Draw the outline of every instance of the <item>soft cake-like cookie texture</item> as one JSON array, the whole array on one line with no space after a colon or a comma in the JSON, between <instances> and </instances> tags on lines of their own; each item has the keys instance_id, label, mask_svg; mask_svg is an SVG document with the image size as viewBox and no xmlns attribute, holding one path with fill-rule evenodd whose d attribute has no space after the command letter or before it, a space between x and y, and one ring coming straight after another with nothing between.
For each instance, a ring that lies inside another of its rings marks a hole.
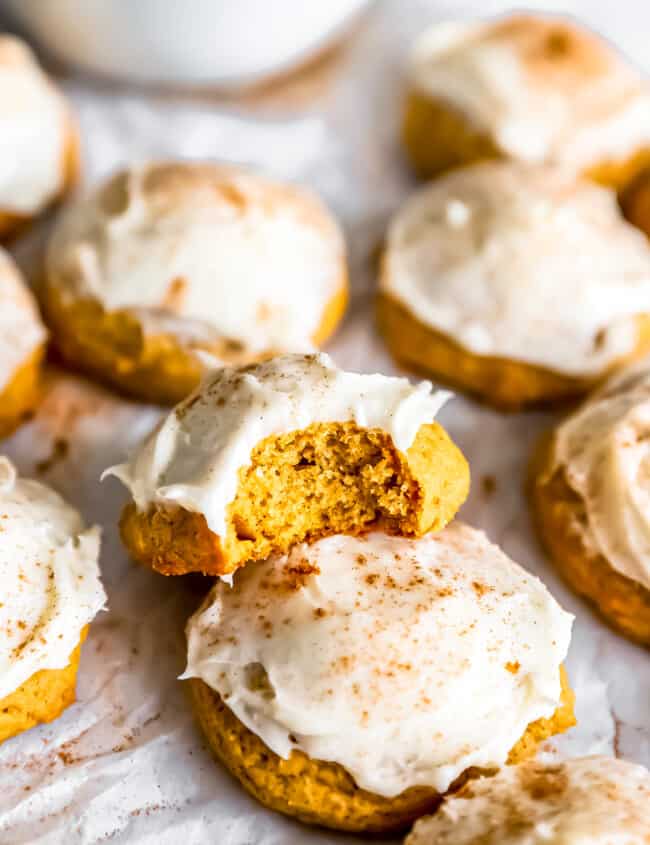
<instances>
[{"instance_id":1,"label":"soft cake-like cookie texture","mask_svg":"<svg viewBox=\"0 0 650 845\"><path fill-rule=\"evenodd\" d=\"M8 253L0 247L0 437L10 434L28 412L32 410L37 401L40 367L47 335L33 297L23 280L18 269Z\"/></svg>"},{"instance_id":2,"label":"soft cake-like cookie texture","mask_svg":"<svg viewBox=\"0 0 650 845\"><path fill-rule=\"evenodd\" d=\"M412 165L422 176L433 176L449 168L485 159L509 158L528 163L556 162L572 174L587 176L615 188L623 188L650 160L650 89L645 79L606 41L568 19L530 15L518 15L484 21L447 22L433 26L418 38L411 53L408 69L408 86L403 125L403 142Z\"/></svg>"},{"instance_id":3,"label":"soft cake-like cookie texture","mask_svg":"<svg viewBox=\"0 0 650 845\"><path fill-rule=\"evenodd\" d=\"M449 396L426 382L414 387L405 379L347 373L336 368L327 355L283 355L256 366L218 369L205 380L200 388L166 417L127 464L107 470L128 486L135 501L122 512L121 531L126 546L136 559L167 575L194 571L223 576L246 562L289 550L293 544L335 533L359 533L380 525L387 531L415 535L443 527L453 516L468 493L469 473L465 459L434 417Z\"/></svg>"},{"instance_id":4,"label":"soft cake-like cookie texture","mask_svg":"<svg viewBox=\"0 0 650 845\"><path fill-rule=\"evenodd\" d=\"M78 145L77 136L66 101L41 69L30 49L21 40L6 34L0 34L0 139L3 162L0 168L0 239L14 234L68 190L76 180L78 168Z\"/></svg>"},{"instance_id":5,"label":"soft cake-like cookie texture","mask_svg":"<svg viewBox=\"0 0 650 845\"><path fill-rule=\"evenodd\" d=\"M650 646L650 499L648 495L648 480L650 473L650 360L646 359L608 382L540 444L531 467L531 499L541 538L563 575L576 590L590 599L610 622L631 638Z\"/></svg>"},{"instance_id":6,"label":"soft cake-like cookie texture","mask_svg":"<svg viewBox=\"0 0 650 845\"><path fill-rule=\"evenodd\" d=\"M347 300L347 273L343 235L331 214L313 194L233 165L165 161L122 170L64 214L50 242L46 260L45 306L58 346L69 361L139 398L172 403L182 400L196 385L205 369L203 352L224 363L248 363L282 352L306 352L325 341L341 318Z\"/></svg>"},{"instance_id":7,"label":"soft cake-like cookie texture","mask_svg":"<svg viewBox=\"0 0 650 845\"><path fill-rule=\"evenodd\" d=\"M530 756L540 741L573 725L573 696L560 672L570 639L571 617L560 608L541 583L510 560L480 532L456 522L438 534L412 539L373 532L363 537L333 536L240 570L230 586L219 581L188 626L188 666L183 677L190 678L195 713L214 752L251 793L265 805L306 821L342 829L368 832L398 829L439 802L441 796L473 774Z\"/></svg>"},{"instance_id":8,"label":"soft cake-like cookie texture","mask_svg":"<svg viewBox=\"0 0 650 845\"><path fill-rule=\"evenodd\" d=\"M556 401L584 393L620 365L650 349L650 247L645 236L623 219L612 191L587 182L578 182L558 168L529 166L511 162L489 162L451 172L418 191L397 214L390 225L382 263L378 307L379 326L397 360L446 380L499 407L514 408L527 404Z\"/></svg>"},{"instance_id":9,"label":"soft cake-like cookie texture","mask_svg":"<svg viewBox=\"0 0 650 845\"><path fill-rule=\"evenodd\" d=\"M505 768L497 776L470 781L456 794L445 799L436 815L419 820L404 845L647 845L650 841L650 774L644 767L613 758L593 756L551 764L531 762Z\"/></svg>"},{"instance_id":10,"label":"soft cake-like cookie texture","mask_svg":"<svg viewBox=\"0 0 650 845\"><path fill-rule=\"evenodd\" d=\"M18 478L15 469L7 458L0 457L0 575L4 588L0 612L0 742L39 723L54 720L74 699L80 645L86 635L88 625L105 603L105 595L98 577L99 532L97 528L85 529L79 514L49 488L35 481Z\"/></svg>"}]
</instances>

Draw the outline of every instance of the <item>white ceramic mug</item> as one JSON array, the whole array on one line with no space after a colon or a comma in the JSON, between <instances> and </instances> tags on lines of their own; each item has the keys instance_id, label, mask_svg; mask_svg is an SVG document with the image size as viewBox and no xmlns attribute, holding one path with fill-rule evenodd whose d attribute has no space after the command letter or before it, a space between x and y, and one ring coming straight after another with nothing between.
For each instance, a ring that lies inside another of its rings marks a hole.
<instances>
[{"instance_id":1,"label":"white ceramic mug","mask_svg":"<svg viewBox=\"0 0 650 845\"><path fill-rule=\"evenodd\" d=\"M331 41L369 0L188 0L31 0L4 0L4 4L33 38L59 59L95 73L141 82L228 86L248 84L294 67Z\"/></svg>"}]
</instances>

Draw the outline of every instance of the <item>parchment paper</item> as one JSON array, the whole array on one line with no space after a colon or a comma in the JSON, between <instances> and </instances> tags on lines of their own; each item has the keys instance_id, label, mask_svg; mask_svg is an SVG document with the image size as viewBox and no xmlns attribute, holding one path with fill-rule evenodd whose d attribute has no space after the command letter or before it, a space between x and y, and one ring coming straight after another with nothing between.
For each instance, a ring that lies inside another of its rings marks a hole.
<instances>
[{"instance_id":1,"label":"parchment paper","mask_svg":"<svg viewBox=\"0 0 650 845\"><path fill-rule=\"evenodd\" d=\"M35 419L2 446L23 472L49 482L81 509L88 521L103 525L102 569L110 608L96 619L83 650L76 703L55 723L29 732L0 746L0 843L127 843L245 845L342 845L360 840L304 827L262 809L211 759L192 721L182 684L175 679L184 667L183 623L206 589L203 579L167 579L130 564L120 545L115 524L126 496L115 479L99 484L100 471L121 459L153 425L160 410L130 403L75 376L52 369L45 399ZM65 84L79 115L87 185L124 162L155 156L223 158L262 166L276 175L306 183L321 193L344 221L350 252L353 293L350 311L329 350L341 366L362 371L397 372L373 327L374 258L389 216L412 187L397 146L396 131L403 51L410 37L428 20L470 9L471 3L392 2L378 6L337 60L337 66L305 104L278 96L221 105L212 100L174 100L149 93L129 94L108 85L68 78ZM551 414L500 415L459 397L443 411L442 420L470 460L474 486L461 518L485 529L515 560L540 575L563 605L577 615L568 668L578 699L579 727L546 748L549 754L613 753L650 765L650 655L609 631L561 582L541 553L532 533L522 488L530 448L540 432L554 422ZM648 10L638 3L565 3L565 8L586 9L594 22L627 37L627 47L641 57L641 33L647 32ZM47 227L46 223L16 247L25 268L33 269ZM476 7L484 11L504 5L484 2Z\"/></svg>"}]
</instances>

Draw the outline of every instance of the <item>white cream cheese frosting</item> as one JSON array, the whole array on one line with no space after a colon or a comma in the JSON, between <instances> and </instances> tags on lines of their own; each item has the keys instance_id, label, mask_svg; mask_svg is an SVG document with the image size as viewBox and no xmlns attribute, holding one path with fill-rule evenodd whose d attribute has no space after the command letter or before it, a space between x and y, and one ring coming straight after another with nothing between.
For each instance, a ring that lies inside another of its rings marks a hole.
<instances>
[{"instance_id":1,"label":"white cream cheese frosting","mask_svg":"<svg viewBox=\"0 0 650 845\"><path fill-rule=\"evenodd\" d=\"M613 758L593 756L547 765L531 762L505 768L495 776L472 781L458 794L447 798L436 814L419 820L404 845L647 845L650 841L650 774L644 767Z\"/></svg>"},{"instance_id":2,"label":"white cream cheese frosting","mask_svg":"<svg viewBox=\"0 0 650 845\"><path fill-rule=\"evenodd\" d=\"M47 256L47 278L64 298L92 298L108 311L131 310L147 332L166 332L231 345L252 356L271 351L309 351L328 305L345 286L345 251L342 235L332 216L315 196L235 166L176 162L144 164L119 173L64 214L51 240Z\"/></svg>"},{"instance_id":3,"label":"white cream cheese frosting","mask_svg":"<svg viewBox=\"0 0 650 845\"><path fill-rule=\"evenodd\" d=\"M0 391L9 384L19 367L24 364L39 345L43 344L47 336L46 331L41 321L34 298L24 282L13 260L7 252L0 247Z\"/></svg>"},{"instance_id":4,"label":"white cream cheese frosting","mask_svg":"<svg viewBox=\"0 0 650 845\"><path fill-rule=\"evenodd\" d=\"M606 161L624 161L650 144L650 86L604 39L561 18L518 15L489 21L447 22L425 31L414 44L409 65L410 85L423 94L442 101L464 114L475 127L489 136L500 150L512 157L529 163L553 161L579 172Z\"/></svg>"},{"instance_id":5,"label":"white cream cheese frosting","mask_svg":"<svg viewBox=\"0 0 650 845\"><path fill-rule=\"evenodd\" d=\"M577 182L563 171L548 166L532 167L512 162L490 162L453 171L416 192L395 216L389 228L380 289L409 310L418 321L446 335L475 354L513 359L577 377L597 376L636 347L638 336L636 315L650 313L650 245L642 233L622 219L614 192L587 182Z\"/></svg>"},{"instance_id":6,"label":"white cream cheese frosting","mask_svg":"<svg viewBox=\"0 0 650 845\"><path fill-rule=\"evenodd\" d=\"M21 215L36 214L60 193L66 176L65 159L70 130L70 119L65 101L40 68L34 56L25 44L10 35L0 35L0 210Z\"/></svg>"},{"instance_id":7,"label":"white cream cheese frosting","mask_svg":"<svg viewBox=\"0 0 650 845\"><path fill-rule=\"evenodd\" d=\"M250 455L255 446L267 437L306 428L312 423L353 421L363 427L384 429L390 434L397 448L405 452L412 444L421 425L432 421L450 395L445 391L434 391L429 381L412 386L407 379L345 372L337 368L326 353L308 355L286 354L253 366L221 368L208 374L199 388L164 418L128 463L109 469L105 474L117 476L129 489L138 508L144 510L151 504L175 504L205 516L208 526L215 534L224 535L226 530L226 508L236 495L239 469L250 464Z\"/></svg>"},{"instance_id":8,"label":"white cream cheese frosting","mask_svg":"<svg viewBox=\"0 0 650 845\"><path fill-rule=\"evenodd\" d=\"M333 536L237 571L232 588L219 581L188 625L188 663L184 678L199 678L218 693L235 715L275 753L286 759L295 747L313 759L337 762L349 772L360 787L382 796L394 796L411 786L426 785L442 793L467 767L501 765L531 722L552 715L560 703L560 666L568 650L572 617L561 609L540 581L520 568L478 531L457 522L440 533L414 540L375 532L363 537Z\"/></svg>"},{"instance_id":9,"label":"white cream cheese frosting","mask_svg":"<svg viewBox=\"0 0 650 845\"><path fill-rule=\"evenodd\" d=\"M65 668L79 642L82 630L104 606L106 598L100 581L98 563L100 537L99 528L86 529L78 512L68 505L51 489L35 481L18 478L14 467L6 457L0 457L0 572L3 591L0 609L0 699L7 697L39 670Z\"/></svg>"},{"instance_id":10,"label":"white cream cheese frosting","mask_svg":"<svg viewBox=\"0 0 650 845\"><path fill-rule=\"evenodd\" d=\"M611 379L578 410L559 426L554 437L552 471L560 467L568 484L580 497L584 504L587 520L582 529L584 538L589 547L602 554L615 570L650 590L650 358L643 361Z\"/></svg>"}]
</instances>

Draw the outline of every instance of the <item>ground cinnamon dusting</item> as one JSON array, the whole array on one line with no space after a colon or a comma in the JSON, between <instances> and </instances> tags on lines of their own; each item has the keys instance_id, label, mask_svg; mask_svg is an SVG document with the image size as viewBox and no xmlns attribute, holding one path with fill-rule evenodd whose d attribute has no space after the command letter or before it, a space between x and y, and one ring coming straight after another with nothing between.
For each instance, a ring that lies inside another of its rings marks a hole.
<instances>
[{"instance_id":1,"label":"ground cinnamon dusting","mask_svg":"<svg viewBox=\"0 0 650 845\"><path fill-rule=\"evenodd\" d=\"M481 480L481 487L483 495L487 498L491 496L496 490L496 478L492 475L488 474L483 476Z\"/></svg>"},{"instance_id":2,"label":"ground cinnamon dusting","mask_svg":"<svg viewBox=\"0 0 650 845\"><path fill-rule=\"evenodd\" d=\"M162 305L173 311L180 310L186 293L188 284L186 279L180 276L174 278L169 285L162 301Z\"/></svg>"},{"instance_id":3,"label":"ground cinnamon dusting","mask_svg":"<svg viewBox=\"0 0 650 845\"><path fill-rule=\"evenodd\" d=\"M302 559L297 565L285 565L283 572L286 577L286 583L290 589L297 590L305 586L308 576L320 574L320 568L316 565L311 563L306 559Z\"/></svg>"},{"instance_id":4,"label":"ground cinnamon dusting","mask_svg":"<svg viewBox=\"0 0 650 845\"><path fill-rule=\"evenodd\" d=\"M493 591L494 588L486 584L480 582L474 581L472 583L472 587L479 598L483 597L486 594Z\"/></svg>"},{"instance_id":5,"label":"ground cinnamon dusting","mask_svg":"<svg viewBox=\"0 0 650 845\"><path fill-rule=\"evenodd\" d=\"M535 800L545 799L551 796L559 796L567 790L568 784L568 776L559 765L550 767L537 767L523 768L520 772L520 780L522 788Z\"/></svg>"}]
</instances>

